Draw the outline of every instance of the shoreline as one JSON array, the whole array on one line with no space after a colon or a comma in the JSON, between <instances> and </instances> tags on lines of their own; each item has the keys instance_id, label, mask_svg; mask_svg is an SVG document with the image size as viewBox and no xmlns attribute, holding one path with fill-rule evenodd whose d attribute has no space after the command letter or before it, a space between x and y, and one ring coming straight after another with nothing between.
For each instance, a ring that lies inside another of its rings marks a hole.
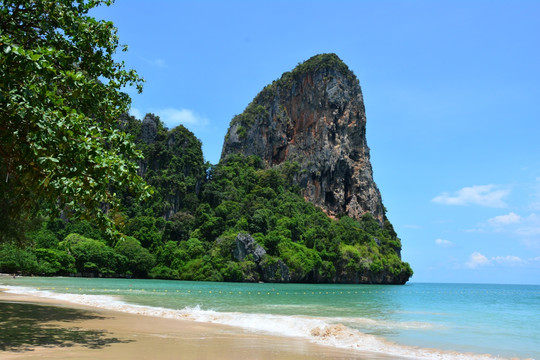
<instances>
[{"instance_id":1,"label":"shoreline","mask_svg":"<svg viewBox=\"0 0 540 360\"><path fill-rule=\"evenodd\" d=\"M283 337L253 333L240 328L224 325L133 314L81 305L55 299L17 295L3 292L0 287L0 321L4 330L0 333L0 357L7 360L16 359L96 359L146 359L150 358L163 359L236 359L240 358L265 360L274 359L357 359L395 360L403 358L389 356L383 354L336 348L315 344L300 338Z\"/></svg>"}]
</instances>

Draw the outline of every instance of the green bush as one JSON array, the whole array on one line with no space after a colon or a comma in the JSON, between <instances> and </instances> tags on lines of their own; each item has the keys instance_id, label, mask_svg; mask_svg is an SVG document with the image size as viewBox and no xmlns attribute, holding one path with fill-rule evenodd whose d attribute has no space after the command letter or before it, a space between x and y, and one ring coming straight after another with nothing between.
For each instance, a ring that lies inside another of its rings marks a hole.
<instances>
[{"instance_id":1,"label":"green bush","mask_svg":"<svg viewBox=\"0 0 540 360\"><path fill-rule=\"evenodd\" d=\"M311 273L318 273L322 264L322 260L317 252L302 245L290 241L286 241L279 244L280 255L284 262L295 275L300 278L306 278Z\"/></svg>"},{"instance_id":2,"label":"green bush","mask_svg":"<svg viewBox=\"0 0 540 360\"><path fill-rule=\"evenodd\" d=\"M126 261L122 262L123 267L117 269L127 274L128 271L138 277L146 277L155 264L155 258L147 249L143 248L138 240L132 237L127 237L119 241L114 249L116 253L126 258Z\"/></svg>"},{"instance_id":3,"label":"green bush","mask_svg":"<svg viewBox=\"0 0 540 360\"><path fill-rule=\"evenodd\" d=\"M179 277L178 271L170 268L164 265L160 264L151 269L151 270L148 275L150 278L157 279L178 279Z\"/></svg>"},{"instance_id":4,"label":"green bush","mask_svg":"<svg viewBox=\"0 0 540 360\"><path fill-rule=\"evenodd\" d=\"M261 277L264 266L275 266L279 260L286 264L292 276L299 281L321 280L334 281L345 272L349 278L371 271L375 273L384 271L400 277L412 273L410 266L399 258L401 243L389 221L385 218L382 225L367 212L358 221L347 216L340 216L337 220L329 217L319 208L305 201L296 182L300 167L298 163L286 162L265 170L265 163L256 156L229 155L218 164L211 166L203 161L199 141L183 127L168 130L158 120L155 141L146 143L140 139L140 122L128 117L125 126L133 131L139 147L146 157L140 164L143 177L154 187L154 196L146 203L136 202L122 189L117 189L123 196L123 209L116 209L114 219L127 237L114 244L90 223L51 219L45 222L43 227L28 234L36 250L29 249L3 248L5 255L0 261L4 268L32 273L55 274L75 271L108 274L132 274L137 277L176 278L189 280L242 281L258 281ZM258 264L251 255L239 262L232 258L238 233L248 233L268 252ZM267 115L266 109L254 101L244 115L237 119L245 129L259 117ZM320 56L301 66L302 71L310 71L338 60L332 56Z\"/></svg>"},{"instance_id":5,"label":"green bush","mask_svg":"<svg viewBox=\"0 0 540 360\"><path fill-rule=\"evenodd\" d=\"M33 251L39 261L39 265L41 268L40 273L44 275L70 274L76 272L75 263L75 259L66 251L54 249L39 248L34 250Z\"/></svg>"},{"instance_id":6,"label":"green bush","mask_svg":"<svg viewBox=\"0 0 540 360\"><path fill-rule=\"evenodd\" d=\"M0 272L9 273L14 273L33 274L37 273L38 267L37 257L30 251L18 247L12 244L5 243L0 245Z\"/></svg>"},{"instance_id":7,"label":"green bush","mask_svg":"<svg viewBox=\"0 0 540 360\"><path fill-rule=\"evenodd\" d=\"M111 248L104 243L93 239L87 238L78 234L70 234L58 245L65 250L75 258L75 266L78 272L88 272L96 274L113 274L121 272L127 262L127 258L117 253Z\"/></svg>"},{"instance_id":8,"label":"green bush","mask_svg":"<svg viewBox=\"0 0 540 360\"><path fill-rule=\"evenodd\" d=\"M59 241L55 233L50 230L46 229L41 229L34 232L29 233L28 236L31 244L38 248L56 248Z\"/></svg>"}]
</instances>

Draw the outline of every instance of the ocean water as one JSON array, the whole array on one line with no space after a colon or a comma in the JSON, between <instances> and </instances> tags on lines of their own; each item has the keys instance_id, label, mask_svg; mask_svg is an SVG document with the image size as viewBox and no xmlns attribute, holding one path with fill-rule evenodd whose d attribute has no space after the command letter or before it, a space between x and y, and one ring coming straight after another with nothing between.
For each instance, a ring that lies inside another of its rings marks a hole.
<instances>
[{"instance_id":1,"label":"ocean water","mask_svg":"<svg viewBox=\"0 0 540 360\"><path fill-rule=\"evenodd\" d=\"M223 283L118 279L64 278L0 278L0 289L9 292L61 299L76 303L139 314L225 324L240 327L247 331L303 338L309 341L325 345L387 354L391 356L418 359L482 359L503 358L540 359L540 285L449 284L411 283L401 286L363 285L281 284Z\"/></svg>"}]
</instances>

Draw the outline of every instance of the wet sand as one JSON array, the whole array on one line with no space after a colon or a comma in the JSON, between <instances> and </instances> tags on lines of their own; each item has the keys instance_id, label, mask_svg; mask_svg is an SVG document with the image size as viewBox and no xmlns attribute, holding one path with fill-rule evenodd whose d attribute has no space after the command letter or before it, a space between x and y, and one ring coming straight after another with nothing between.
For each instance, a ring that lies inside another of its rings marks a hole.
<instances>
[{"instance_id":1,"label":"wet sand","mask_svg":"<svg viewBox=\"0 0 540 360\"><path fill-rule=\"evenodd\" d=\"M23 296L5 293L0 290L0 359L176 359L258 359L262 360L275 359L366 359L387 360L397 358L371 353L364 353L353 350L338 349L311 343L303 339L255 334L238 328L221 325L130 314L83 306L51 299Z\"/></svg>"}]
</instances>

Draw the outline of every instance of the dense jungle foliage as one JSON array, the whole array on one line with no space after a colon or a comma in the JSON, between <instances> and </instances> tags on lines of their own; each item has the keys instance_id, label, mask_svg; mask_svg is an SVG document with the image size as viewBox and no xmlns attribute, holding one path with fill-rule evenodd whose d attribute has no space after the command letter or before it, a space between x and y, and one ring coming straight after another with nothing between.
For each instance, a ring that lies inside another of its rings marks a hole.
<instances>
[{"instance_id":1,"label":"dense jungle foliage","mask_svg":"<svg viewBox=\"0 0 540 360\"><path fill-rule=\"evenodd\" d=\"M62 213L99 222L111 238L119 235L112 217L121 200L114 192L115 187L128 189L134 197L146 198L150 195L148 187L141 177L137 175L135 162L141 155L123 132L115 127L119 116L130 108L131 100L124 90L125 86L134 86L140 93L144 81L135 70L126 68L124 62L115 60L117 52L128 48L120 44L116 27L109 21L95 19L90 14L95 7L112 5L112 0L53 1L49 0L0 0L0 179L0 243L24 239L23 228L36 209L52 215Z\"/></svg>"},{"instance_id":2,"label":"dense jungle foliage","mask_svg":"<svg viewBox=\"0 0 540 360\"><path fill-rule=\"evenodd\" d=\"M154 196L144 203L119 190L123 207L114 220L123 230L125 237L119 240L111 240L92 223L61 218L35 218L28 234L28 246L22 249L10 243L0 244L0 271L45 275L129 276L171 279L226 281L358 282L358 276L365 276L364 282L373 282L380 274L406 280L413 274L409 265L401 261L399 256L401 245L390 223L380 224L368 213L358 221L345 216L333 219L303 198L294 180L299 171L296 163L285 163L276 168L264 169L260 158L232 155L216 165L205 164L199 139L181 125L171 130L164 127L158 117L149 114L143 122L127 116L122 117L121 127L133 136L145 159L138 163L140 175L154 188ZM239 245L238 234L250 235L258 247L264 249L259 259L249 252L239 258L235 251Z\"/></svg>"}]
</instances>

